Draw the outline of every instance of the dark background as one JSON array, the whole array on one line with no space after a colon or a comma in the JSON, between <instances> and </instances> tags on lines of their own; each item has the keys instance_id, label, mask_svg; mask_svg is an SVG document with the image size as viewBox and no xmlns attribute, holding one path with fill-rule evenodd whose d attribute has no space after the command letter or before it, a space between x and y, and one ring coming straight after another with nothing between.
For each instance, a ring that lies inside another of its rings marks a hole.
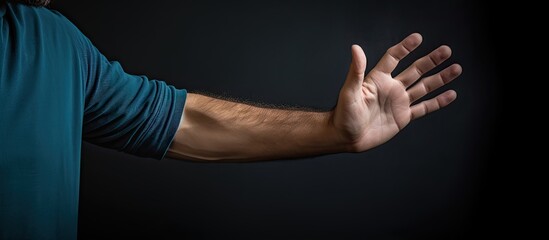
<instances>
[{"instance_id":1,"label":"dark background","mask_svg":"<svg viewBox=\"0 0 549 240\"><path fill-rule=\"evenodd\" d=\"M92 239L128 237L200 239L469 239L474 236L488 236L500 219L496 213L493 162L489 160L494 144L498 108L496 99L501 92L496 73L493 21L486 8L472 1L263 1L238 2L232 1L118 1L106 0L84 1L55 0L51 7L61 12L76 24L109 59L120 61L127 72L164 80L178 87L264 103L324 109L333 108L350 60L350 45L356 43L365 48L371 68L387 48L412 32L420 32L424 37L424 44L405 60L399 69L444 43L452 47L454 55L444 66L457 62L463 66L464 74L448 87L458 90L458 100L448 108L414 122L387 144L362 154L339 154L300 160L239 164L206 164L166 159L162 161L138 158L87 144L83 147L79 225L79 239Z\"/></svg>"}]
</instances>

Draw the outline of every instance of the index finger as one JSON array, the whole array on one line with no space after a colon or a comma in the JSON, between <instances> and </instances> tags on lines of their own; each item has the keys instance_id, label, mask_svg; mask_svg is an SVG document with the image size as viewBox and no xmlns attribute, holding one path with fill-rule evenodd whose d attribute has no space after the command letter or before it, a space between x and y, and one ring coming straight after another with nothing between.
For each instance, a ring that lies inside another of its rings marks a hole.
<instances>
[{"instance_id":1,"label":"index finger","mask_svg":"<svg viewBox=\"0 0 549 240\"><path fill-rule=\"evenodd\" d=\"M400 60L401 60L420 45L422 41L422 36L418 33L413 33L404 39L399 43L391 47L387 51L381 59L377 64L374 69L376 69L382 72L390 74L394 70L398 64Z\"/></svg>"}]
</instances>

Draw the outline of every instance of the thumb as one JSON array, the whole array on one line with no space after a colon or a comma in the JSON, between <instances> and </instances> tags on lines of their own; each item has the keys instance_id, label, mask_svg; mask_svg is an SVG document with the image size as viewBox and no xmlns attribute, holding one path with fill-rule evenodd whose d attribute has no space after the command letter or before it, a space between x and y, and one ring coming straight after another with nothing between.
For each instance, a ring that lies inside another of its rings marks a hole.
<instances>
[{"instance_id":1,"label":"thumb","mask_svg":"<svg viewBox=\"0 0 549 240\"><path fill-rule=\"evenodd\" d=\"M362 86L362 83L364 79L367 61L365 54L361 47L355 44L351 48L352 56L352 60L346 80L345 85L352 87L358 87Z\"/></svg>"}]
</instances>

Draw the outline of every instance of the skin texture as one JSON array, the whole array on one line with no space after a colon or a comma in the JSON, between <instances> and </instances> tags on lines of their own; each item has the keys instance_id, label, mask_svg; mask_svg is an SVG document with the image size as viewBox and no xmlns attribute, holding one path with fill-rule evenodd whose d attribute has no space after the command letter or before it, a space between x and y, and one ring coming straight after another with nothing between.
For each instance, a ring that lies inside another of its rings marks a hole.
<instances>
[{"instance_id":1,"label":"skin texture","mask_svg":"<svg viewBox=\"0 0 549 240\"><path fill-rule=\"evenodd\" d=\"M346 80L340 92L337 104L332 112L313 112L264 108L212 98L196 94L189 94L182 119L179 128L168 152L169 157L181 159L205 161L243 161L266 160L294 158L342 152L362 152L387 142L412 121L446 106L456 99L457 95L455 91L449 90L431 99L417 101L427 94L448 83L460 75L462 70L460 65L454 64L431 76L423 77L424 74L442 63L451 56L451 49L447 46L442 46L416 61L394 78L392 73L400 61L421 44L423 37L415 32L389 49L377 64L369 73L365 73L367 61L364 51L357 45L352 45L352 60Z\"/></svg>"}]
</instances>

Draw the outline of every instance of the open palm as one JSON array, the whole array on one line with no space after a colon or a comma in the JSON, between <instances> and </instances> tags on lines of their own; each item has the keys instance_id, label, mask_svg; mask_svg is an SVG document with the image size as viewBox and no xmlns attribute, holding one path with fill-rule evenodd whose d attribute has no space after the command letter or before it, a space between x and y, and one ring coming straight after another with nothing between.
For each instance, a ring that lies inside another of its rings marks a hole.
<instances>
[{"instance_id":1,"label":"open palm","mask_svg":"<svg viewBox=\"0 0 549 240\"><path fill-rule=\"evenodd\" d=\"M461 67L457 63L433 75L423 78L422 76L446 60L452 55L449 47L442 46L416 61L394 78L392 73L400 61L421 44L422 38L420 34L414 33L389 49L374 68L365 77L366 57L362 49L357 45L352 46L352 61L346 81L340 92L338 103L334 111L332 124L344 140L352 143L352 151L364 151L379 145L389 140L413 120L446 106L456 99L456 92L452 90L447 91L431 99L416 103L416 101L432 91L448 83L461 74ZM413 85L418 80L417 84Z\"/></svg>"}]
</instances>

